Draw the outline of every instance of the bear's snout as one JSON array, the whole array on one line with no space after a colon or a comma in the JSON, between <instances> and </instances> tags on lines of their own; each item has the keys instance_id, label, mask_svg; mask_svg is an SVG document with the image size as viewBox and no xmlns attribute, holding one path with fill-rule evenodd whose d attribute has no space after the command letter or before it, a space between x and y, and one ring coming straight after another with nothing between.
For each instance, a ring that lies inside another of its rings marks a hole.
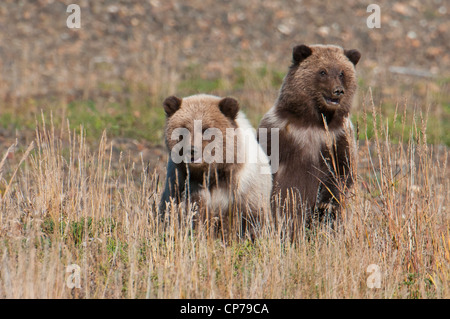
<instances>
[{"instance_id":1,"label":"bear's snout","mask_svg":"<svg viewBox=\"0 0 450 319\"><path fill-rule=\"evenodd\" d=\"M190 157L191 163L201 163L202 161L202 152L198 148L193 145L191 145L190 153Z\"/></svg>"}]
</instances>

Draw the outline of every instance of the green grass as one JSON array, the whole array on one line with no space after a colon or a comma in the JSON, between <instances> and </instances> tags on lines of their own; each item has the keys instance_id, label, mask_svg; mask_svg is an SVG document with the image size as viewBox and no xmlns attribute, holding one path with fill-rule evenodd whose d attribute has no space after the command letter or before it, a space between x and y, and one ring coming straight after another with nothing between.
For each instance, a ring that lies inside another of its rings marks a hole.
<instances>
[{"instance_id":1,"label":"green grass","mask_svg":"<svg viewBox=\"0 0 450 319\"><path fill-rule=\"evenodd\" d=\"M67 102L52 97L23 99L18 105L3 105L0 114L0 125L4 130L12 132L17 131L33 133L36 123L41 124L41 110L48 122L52 113L54 125L58 129L66 125L65 118L69 120L71 126L78 134L82 126L86 130L88 142L98 141L105 129L109 137L123 137L149 141L154 144L163 144L163 132L165 117L161 104L165 96L151 96L147 91L147 85L143 83L123 84L112 81L107 83L98 83L96 90L102 97L84 100L80 98ZM379 113L383 115L384 122L373 118L371 107L363 106L370 104L364 96L355 101L356 108L352 112L352 121L360 126L364 120L368 132L359 130L358 139L372 138L375 124L385 131L387 126L390 140L395 143L409 136L414 126L414 120L418 123L426 121L428 143L450 145L450 95L449 91L450 77L415 82L411 85L398 84L396 94L392 95L383 92L388 85L381 82L377 85L369 86L367 78L358 77L360 95L367 96L370 89L374 98L374 103ZM175 84L176 90L170 93L181 97L198 93L204 93L236 97L241 103L242 108L251 122L256 127L263 115L272 104L286 72L267 65L251 66L240 63L233 70L230 76L208 78L204 74L202 67L198 65L190 65ZM404 122L398 121L401 116Z\"/></svg>"},{"instance_id":2,"label":"green grass","mask_svg":"<svg viewBox=\"0 0 450 319\"><path fill-rule=\"evenodd\" d=\"M162 107L150 106L148 102L143 105L131 106L129 102L123 104L115 103L108 103L101 108L92 101L76 101L68 104L68 110L67 115L70 120L72 127L78 127L82 124L85 130L91 134L93 138L97 138L101 136L102 132L106 129L108 136L134 138L139 140L143 139L155 143L160 143L165 122L164 117L164 112Z\"/></svg>"},{"instance_id":3,"label":"green grass","mask_svg":"<svg viewBox=\"0 0 450 319\"><path fill-rule=\"evenodd\" d=\"M411 112L407 110L402 114L404 110L398 109L397 111L401 114L396 113L396 106L390 103L384 103L377 109L377 113L374 117L372 110L366 110L353 113L351 118L353 123L360 129L363 125L365 130L358 129L358 140L371 139L374 137L374 130L375 126L380 130L388 133L389 138L394 144L405 140L412 134L413 137L418 137L417 131L413 130L416 125L420 126L426 122L427 143L432 144L442 144L450 147L450 136L448 133L450 130L450 103L441 103L441 109L440 116L432 113L428 113L416 110L417 113ZM383 122L381 122L381 114L383 114ZM400 122L399 118L404 116Z\"/></svg>"}]
</instances>

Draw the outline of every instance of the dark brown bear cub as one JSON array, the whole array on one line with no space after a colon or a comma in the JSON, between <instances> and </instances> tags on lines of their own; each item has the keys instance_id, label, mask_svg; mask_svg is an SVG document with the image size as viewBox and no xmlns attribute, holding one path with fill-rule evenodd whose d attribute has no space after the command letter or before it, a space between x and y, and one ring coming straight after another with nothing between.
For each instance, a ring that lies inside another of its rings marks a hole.
<instances>
[{"instance_id":1,"label":"dark brown bear cub","mask_svg":"<svg viewBox=\"0 0 450 319\"><path fill-rule=\"evenodd\" d=\"M352 172L353 158L355 149L352 124L349 119L349 113L353 97L357 88L355 69L361 55L357 50L345 50L338 46L326 45L299 45L293 48L293 61L285 78L274 106L264 115L259 127L268 129L279 129L279 168L274 174L272 195L276 195L277 203L273 207L284 208L284 214L291 212L309 225L311 221L329 221L332 225L340 212L341 200L353 183ZM262 145L269 156L273 156L270 150L270 134L266 134L269 138L268 145Z\"/></svg>"}]
</instances>

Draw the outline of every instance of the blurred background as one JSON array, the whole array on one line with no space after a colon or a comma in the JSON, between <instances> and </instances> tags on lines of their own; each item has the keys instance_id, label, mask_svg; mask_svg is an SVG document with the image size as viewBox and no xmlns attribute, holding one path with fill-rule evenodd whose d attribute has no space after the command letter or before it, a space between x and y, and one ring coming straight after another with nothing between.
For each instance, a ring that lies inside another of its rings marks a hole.
<instances>
[{"instance_id":1,"label":"blurred background","mask_svg":"<svg viewBox=\"0 0 450 319\"><path fill-rule=\"evenodd\" d=\"M97 1L77 0L0 0L0 212L0 298L376 298L448 298L450 294L450 215L448 211L450 196L450 88L450 4L448 0L379 1L381 28L367 27L369 1L251 0L224 1L202 0ZM254 127L273 104L291 61L292 47L298 44L334 44L363 53L356 68L359 86L351 114L359 142L356 186L343 203L343 232L305 231L294 241L284 240L285 227L262 227L261 239L224 244L191 227L192 210L174 209L165 223L155 216L165 176L166 155L162 101L169 95L185 96L201 92L237 98ZM80 265L82 289L66 289L67 265ZM81 29L71 29L66 26L71 2L80 5ZM378 265L382 273L382 289L368 289L369 266Z\"/></svg>"},{"instance_id":2,"label":"blurred background","mask_svg":"<svg viewBox=\"0 0 450 319\"><path fill-rule=\"evenodd\" d=\"M381 10L381 27L370 29L366 23L371 13L366 8L374 1L345 1L274 0L270 1L250 0L228 1L198 0L186 1L168 0L130 1L58 1L50 0L28 1L3 0L0 6L0 141L19 139L25 141L33 138L36 121L41 121L41 113L48 118L52 115L55 125L65 131L69 121L70 127L77 130L82 123L89 141L96 143L105 128L118 149L143 150L146 157L162 151L164 118L161 103L165 97L172 94L183 96L200 92L237 97L253 125L257 126L261 117L272 105L291 60L291 48L297 44L336 44L348 49L355 48L362 52L362 58L357 66L359 89L353 110L353 121L360 121L361 112L373 105L389 118L405 113L408 119L427 113L428 143L450 145L450 72L450 35L449 2L441 0L413 1L376 1ZM81 29L67 28L67 5L77 3L81 9ZM393 126L392 139L398 133ZM364 139L366 131L357 136Z\"/></svg>"}]
</instances>

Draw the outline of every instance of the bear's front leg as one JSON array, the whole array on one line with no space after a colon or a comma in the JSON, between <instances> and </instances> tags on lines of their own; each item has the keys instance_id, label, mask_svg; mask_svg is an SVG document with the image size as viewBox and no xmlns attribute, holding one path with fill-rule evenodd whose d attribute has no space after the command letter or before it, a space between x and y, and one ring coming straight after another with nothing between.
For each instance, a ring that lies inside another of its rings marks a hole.
<instances>
[{"instance_id":1,"label":"bear's front leg","mask_svg":"<svg viewBox=\"0 0 450 319\"><path fill-rule=\"evenodd\" d=\"M342 201L353 184L352 157L353 145L349 143L346 134L337 139L331 150L327 150L323 152L325 165L324 173L325 177L320 182L316 203L314 210L314 216L318 222L333 225L336 220L340 218L341 209L342 205Z\"/></svg>"},{"instance_id":2,"label":"bear's front leg","mask_svg":"<svg viewBox=\"0 0 450 319\"><path fill-rule=\"evenodd\" d=\"M169 156L167 167L165 186L163 193L162 193L159 207L159 211L161 218L165 218L164 217L167 207L172 201L176 204L182 203L182 195L185 189L186 177L186 173L177 166Z\"/></svg>"}]
</instances>

